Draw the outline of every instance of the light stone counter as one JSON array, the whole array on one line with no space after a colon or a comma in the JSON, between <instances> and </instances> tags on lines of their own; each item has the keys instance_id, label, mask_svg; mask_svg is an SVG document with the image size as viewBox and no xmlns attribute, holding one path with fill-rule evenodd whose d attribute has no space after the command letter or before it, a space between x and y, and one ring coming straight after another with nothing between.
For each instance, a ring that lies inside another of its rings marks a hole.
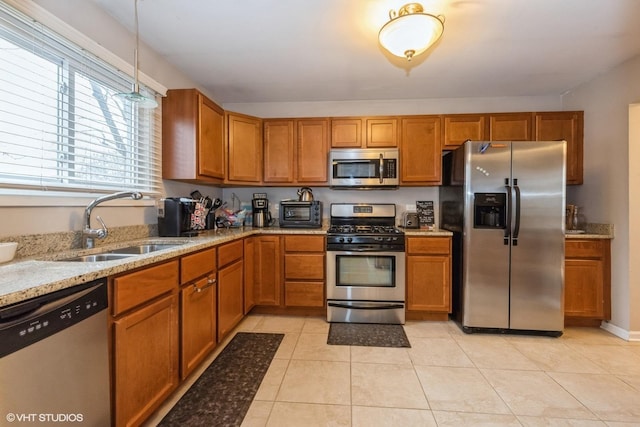
<instances>
[{"instance_id":1,"label":"light stone counter","mask_svg":"<svg viewBox=\"0 0 640 427\"><path fill-rule=\"evenodd\" d=\"M568 231L566 235L567 239L614 239L614 226L610 224L587 223L584 230L580 230L577 232L572 232Z\"/></svg>"},{"instance_id":2,"label":"light stone counter","mask_svg":"<svg viewBox=\"0 0 640 427\"><path fill-rule=\"evenodd\" d=\"M444 237L453 236L453 233L451 231L440 229L434 230L432 231L424 229L403 229L405 233L405 236L414 237Z\"/></svg>"},{"instance_id":3,"label":"light stone counter","mask_svg":"<svg viewBox=\"0 0 640 427\"><path fill-rule=\"evenodd\" d=\"M71 250L51 251L47 254L24 258L0 265L0 307L4 306L104 277L119 274L134 269L150 265L251 235L262 234L326 234L326 228L310 229L302 229L271 227L265 228L252 228L248 227L214 230L208 231L193 237L149 237L132 240L123 240L119 242L101 246L91 250ZM94 262L55 261L62 259L83 255L93 254L115 249L145 243L178 243L179 245L171 248L118 260Z\"/></svg>"}]
</instances>

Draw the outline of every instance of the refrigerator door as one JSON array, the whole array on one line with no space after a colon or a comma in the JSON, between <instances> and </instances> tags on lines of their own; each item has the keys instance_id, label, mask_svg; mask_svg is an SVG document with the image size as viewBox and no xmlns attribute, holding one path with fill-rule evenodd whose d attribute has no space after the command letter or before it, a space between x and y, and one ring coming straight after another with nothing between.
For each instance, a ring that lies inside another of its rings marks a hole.
<instances>
[{"instance_id":1,"label":"refrigerator door","mask_svg":"<svg viewBox=\"0 0 640 427\"><path fill-rule=\"evenodd\" d=\"M500 223L495 220L488 220L486 214L481 217L480 212L476 212L476 198L490 199L492 194L506 196L505 180L511 176L510 165L511 151L509 142L466 142L465 146L464 201L463 267L462 288L462 326L473 328L509 328L509 245L504 243L504 238L506 223ZM478 223L484 221L484 225Z\"/></svg>"},{"instance_id":2,"label":"refrigerator door","mask_svg":"<svg viewBox=\"0 0 640 427\"><path fill-rule=\"evenodd\" d=\"M564 231L565 187L566 178L565 167L566 145L564 141L543 142L512 142L512 181L514 185L513 236L511 251L511 329L546 331L562 331L564 324L563 301L564 263ZM518 189L520 209L519 225L515 216Z\"/></svg>"}]
</instances>

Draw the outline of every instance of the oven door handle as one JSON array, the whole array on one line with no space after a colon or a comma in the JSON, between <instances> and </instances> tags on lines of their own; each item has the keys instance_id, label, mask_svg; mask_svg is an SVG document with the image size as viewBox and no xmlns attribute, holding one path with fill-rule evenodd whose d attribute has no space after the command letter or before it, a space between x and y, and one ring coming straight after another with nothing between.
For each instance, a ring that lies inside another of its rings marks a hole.
<instances>
[{"instance_id":1,"label":"oven door handle","mask_svg":"<svg viewBox=\"0 0 640 427\"><path fill-rule=\"evenodd\" d=\"M404 309L404 304L400 303L365 303L361 304L355 303L346 303L328 302L328 306L333 307L345 308L350 309L372 310L389 309Z\"/></svg>"}]
</instances>

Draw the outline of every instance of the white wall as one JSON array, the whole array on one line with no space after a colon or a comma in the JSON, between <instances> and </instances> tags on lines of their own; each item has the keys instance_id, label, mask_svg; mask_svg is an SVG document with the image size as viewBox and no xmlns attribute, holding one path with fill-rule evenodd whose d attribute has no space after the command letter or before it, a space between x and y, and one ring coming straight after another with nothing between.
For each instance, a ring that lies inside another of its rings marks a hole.
<instances>
[{"instance_id":1,"label":"white wall","mask_svg":"<svg viewBox=\"0 0 640 427\"><path fill-rule=\"evenodd\" d=\"M633 339L640 340L640 296L640 265L638 261L640 250L640 199L636 196L640 194L640 103L629 106L629 113L629 206L629 251L627 260L629 264L629 296L630 308L629 318L630 330L633 331Z\"/></svg>"},{"instance_id":2,"label":"white wall","mask_svg":"<svg viewBox=\"0 0 640 427\"><path fill-rule=\"evenodd\" d=\"M585 110L584 129L585 152L584 157L584 186L570 187L567 196L583 207L588 222L612 223L615 227L615 238L612 242L612 310L611 329L619 328L640 338L640 299L630 297L639 293L640 281L630 279L630 267L640 262L640 252L630 252L631 221L639 221L638 217L630 215L630 197L638 197L638 192L629 193L631 189L637 189L637 182L630 188L629 166L640 167L640 159L637 150L629 150L629 105L640 101L640 55L595 79L571 91L563 97L563 110Z\"/></svg>"}]
</instances>

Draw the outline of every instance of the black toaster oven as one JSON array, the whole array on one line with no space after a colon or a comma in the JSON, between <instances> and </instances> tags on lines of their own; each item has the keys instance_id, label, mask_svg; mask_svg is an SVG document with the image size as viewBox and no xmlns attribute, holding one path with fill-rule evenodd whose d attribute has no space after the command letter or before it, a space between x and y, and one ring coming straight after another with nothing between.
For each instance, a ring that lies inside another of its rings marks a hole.
<instances>
[{"instance_id":1,"label":"black toaster oven","mask_svg":"<svg viewBox=\"0 0 640 427\"><path fill-rule=\"evenodd\" d=\"M286 200L280 202L279 215L279 226L285 228L320 228L322 225L322 203L319 201L292 201Z\"/></svg>"}]
</instances>

